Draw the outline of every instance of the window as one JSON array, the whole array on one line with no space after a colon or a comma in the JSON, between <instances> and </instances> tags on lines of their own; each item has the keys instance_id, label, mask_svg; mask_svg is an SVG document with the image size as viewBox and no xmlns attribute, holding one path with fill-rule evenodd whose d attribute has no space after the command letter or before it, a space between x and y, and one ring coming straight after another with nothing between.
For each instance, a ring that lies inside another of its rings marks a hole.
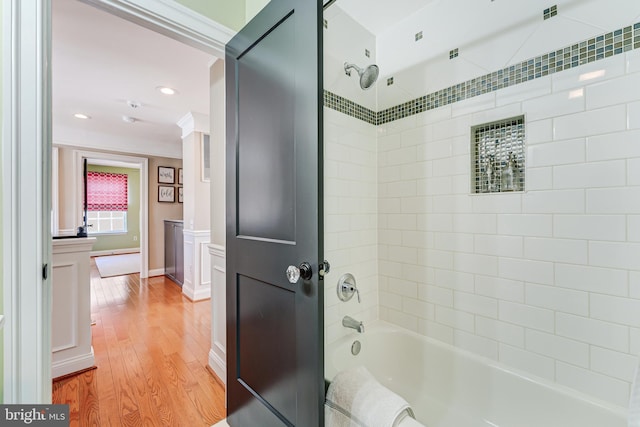
<instances>
[{"instance_id":1,"label":"window","mask_svg":"<svg viewBox=\"0 0 640 427\"><path fill-rule=\"evenodd\" d=\"M114 233L127 233L128 189L128 175L113 173L88 171L87 176L87 222L89 234Z\"/></svg>"},{"instance_id":2,"label":"window","mask_svg":"<svg viewBox=\"0 0 640 427\"><path fill-rule=\"evenodd\" d=\"M90 234L119 233L127 233L127 211L87 211L87 223L89 227L88 229Z\"/></svg>"}]
</instances>

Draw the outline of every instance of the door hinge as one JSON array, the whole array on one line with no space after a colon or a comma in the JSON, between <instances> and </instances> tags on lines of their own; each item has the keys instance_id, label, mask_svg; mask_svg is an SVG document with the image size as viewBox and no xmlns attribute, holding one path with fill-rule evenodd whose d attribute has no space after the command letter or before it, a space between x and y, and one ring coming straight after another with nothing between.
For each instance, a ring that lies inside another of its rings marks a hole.
<instances>
[{"instance_id":1,"label":"door hinge","mask_svg":"<svg viewBox=\"0 0 640 427\"><path fill-rule=\"evenodd\" d=\"M44 264L42 270L42 276L43 280L46 280L48 277L48 264Z\"/></svg>"}]
</instances>

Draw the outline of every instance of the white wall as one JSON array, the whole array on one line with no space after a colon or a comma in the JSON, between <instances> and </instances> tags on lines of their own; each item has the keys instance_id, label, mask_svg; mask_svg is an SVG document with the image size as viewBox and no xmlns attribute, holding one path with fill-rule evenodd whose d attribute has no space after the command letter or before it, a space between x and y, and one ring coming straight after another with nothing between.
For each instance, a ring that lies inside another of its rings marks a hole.
<instances>
[{"instance_id":1,"label":"white wall","mask_svg":"<svg viewBox=\"0 0 640 427\"><path fill-rule=\"evenodd\" d=\"M325 107L324 112L325 151L324 188L325 257L331 264L331 271L325 278L325 342L329 343L353 331L342 326L341 321L346 314L366 323L378 318L378 313L377 192L377 159L375 143L376 127ZM337 282L344 273L350 273L355 276L361 299L360 304L355 294L349 302L341 302L337 296Z\"/></svg>"},{"instance_id":2,"label":"white wall","mask_svg":"<svg viewBox=\"0 0 640 427\"><path fill-rule=\"evenodd\" d=\"M338 2L326 10L323 16L327 23L327 27L323 31L324 54L323 75L325 89L367 108L376 110L376 90L372 89L364 91L359 87L359 77L357 71L352 71L351 77L346 75L344 69L344 62L354 63L362 68L370 64L376 63L376 39L374 35L359 24L339 7L340 3ZM369 51L369 57L366 56L366 51Z\"/></svg>"},{"instance_id":3,"label":"white wall","mask_svg":"<svg viewBox=\"0 0 640 427\"><path fill-rule=\"evenodd\" d=\"M424 8L400 22L377 37L377 59L381 72L381 81L377 86L377 108L381 110L465 81L567 46L640 21L640 2L625 0L562 0L547 4L528 0L513 0L505 2L484 2L469 0L451 0L430 3ZM554 4L558 5L558 15L550 19L543 20L543 10ZM459 48L459 56L450 61L449 50ZM414 33L423 30L424 38L414 42ZM394 77L394 85L386 86L387 77Z\"/></svg>"},{"instance_id":4,"label":"white wall","mask_svg":"<svg viewBox=\"0 0 640 427\"><path fill-rule=\"evenodd\" d=\"M640 52L635 51L430 111L382 126L379 140L380 308L381 318L523 370L555 381L625 407L640 347L640 176ZM527 153L526 192L489 195L469 195L470 126L524 113ZM602 70L605 76L584 82L585 73Z\"/></svg>"},{"instance_id":5,"label":"white wall","mask_svg":"<svg viewBox=\"0 0 640 427\"><path fill-rule=\"evenodd\" d=\"M210 112L211 148L210 153L211 159L211 186L210 204L211 244L208 249L211 256L211 316L212 320L211 333L211 346L209 354L209 365L223 383L226 383L226 256L225 183L225 106L226 102L225 93L225 64L223 60L218 60L210 67Z\"/></svg>"},{"instance_id":6,"label":"white wall","mask_svg":"<svg viewBox=\"0 0 640 427\"><path fill-rule=\"evenodd\" d=\"M325 259L331 263L331 270L325 279L325 343L330 343L353 331L342 326L342 317L348 315L366 323L378 318L377 189L378 164L375 141L376 137L376 126L325 107L324 114L324 226ZM345 76L343 64L345 59L362 65L367 61L375 61L375 37L336 7L330 7L325 14L329 27L324 30L324 89L371 108L375 108L376 94L374 90L365 92L360 89L356 72L351 77ZM361 304L355 295L349 302L341 302L337 295L337 282L344 273L350 273L355 276L361 299ZM370 58L365 57L365 48L370 49Z\"/></svg>"},{"instance_id":7,"label":"white wall","mask_svg":"<svg viewBox=\"0 0 640 427\"><path fill-rule=\"evenodd\" d=\"M628 405L630 387L640 350L640 172L640 50L636 50L377 126L325 109L325 237L327 257L335 267L327 282L326 337L328 343L346 333L338 322L344 314L371 319L377 311L383 319L623 407ZM353 26L354 38L342 38L339 32L329 36L339 19L330 20L324 49L333 49L330 61L325 54L325 89L378 111L590 37L640 21L638 3L615 1L616 8L601 0L559 3L559 15L544 22L540 16L506 32L498 32L461 46L458 59L438 58L394 71L394 85L377 82L375 104L357 90L351 95L349 83L334 70L340 56L358 53L369 40L356 23L334 12L348 26ZM526 154L526 192L470 195L471 126L524 114ZM342 272L354 267L353 255L367 257L362 266L378 264L379 306L366 308L336 302L335 283ZM387 31L377 43L383 79L387 77L384 65L406 48ZM369 200L354 200L353 183L364 186L373 175L377 180L377 211L368 212ZM373 146L377 149L377 171L353 168L355 147L365 153ZM377 254L370 253L370 223L377 216ZM416 30L405 23L397 25L406 38ZM366 228L360 235L352 233L357 226Z\"/></svg>"}]
</instances>

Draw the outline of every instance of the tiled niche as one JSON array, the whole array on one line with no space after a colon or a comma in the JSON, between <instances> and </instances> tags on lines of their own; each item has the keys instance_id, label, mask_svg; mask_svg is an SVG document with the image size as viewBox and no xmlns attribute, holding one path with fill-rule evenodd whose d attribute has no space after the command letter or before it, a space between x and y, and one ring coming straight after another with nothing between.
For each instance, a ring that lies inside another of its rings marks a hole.
<instances>
[{"instance_id":1,"label":"tiled niche","mask_svg":"<svg viewBox=\"0 0 640 427\"><path fill-rule=\"evenodd\" d=\"M475 126L471 129L472 144L471 151L473 155L471 176L472 180L471 187L473 193L495 193L519 191L525 191L525 155L524 138L525 134L524 115Z\"/></svg>"}]
</instances>

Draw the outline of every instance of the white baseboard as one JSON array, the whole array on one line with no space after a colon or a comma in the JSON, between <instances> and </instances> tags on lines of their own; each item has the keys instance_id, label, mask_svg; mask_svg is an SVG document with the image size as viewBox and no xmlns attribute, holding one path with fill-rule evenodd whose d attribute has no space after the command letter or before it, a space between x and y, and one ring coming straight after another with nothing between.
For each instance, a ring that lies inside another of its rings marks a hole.
<instances>
[{"instance_id":1,"label":"white baseboard","mask_svg":"<svg viewBox=\"0 0 640 427\"><path fill-rule=\"evenodd\" d=\"M95 365L95 360L93 348L91 346L91 353L85 354L54 363L52 365L52 378L60 377L75 372L90 368Z\"/></svg>"},{"instance_id":2,"label":"white baseboard","mask_svg":"<svg viewBox=\"0 0 640 427\"><path fill-rule=\"evenodd\" d=\"M222 382L226 385L226 361L222 360L214 351L213 349L210 349L208 361L209 366L215 373Z\"/></svg>"},{"instance_id":3,"label":"white baseboard","mask_svg":"<svg viewBox=\"0 0 640 427\"><path fill-rule=\"evenodd\" d=\"M161 276L165 274L165 272L164 268L159 268L161 269L157 269L149 270L148 275L150 277Z\"/></svg>"},{"instance_id":4,"label":"white baseboard","mask_svg":"<svg viewBox=\"0 0 640 427\"><path fill-rule=\"evenodd\" d=\"M115 255L133 253L137 253L141 252L139 247L137 248L131 248L115 249L111 250L93 251L90 252L90 256L94 257L95 256L100 256Z\"/></svg>"},{"instance_id":5,"label":"white baseboard","mask_svg":"<svg viewBox=\"0 0 640 427\"><path fill-rule=\"evenodd\" d=\"M183 285L182 290L183 294L192 301L199 301L209 299L211 298L211 286L204 286L197 290L193 289L191 284L186 281Z\"/></svg>"}]
</instances>

